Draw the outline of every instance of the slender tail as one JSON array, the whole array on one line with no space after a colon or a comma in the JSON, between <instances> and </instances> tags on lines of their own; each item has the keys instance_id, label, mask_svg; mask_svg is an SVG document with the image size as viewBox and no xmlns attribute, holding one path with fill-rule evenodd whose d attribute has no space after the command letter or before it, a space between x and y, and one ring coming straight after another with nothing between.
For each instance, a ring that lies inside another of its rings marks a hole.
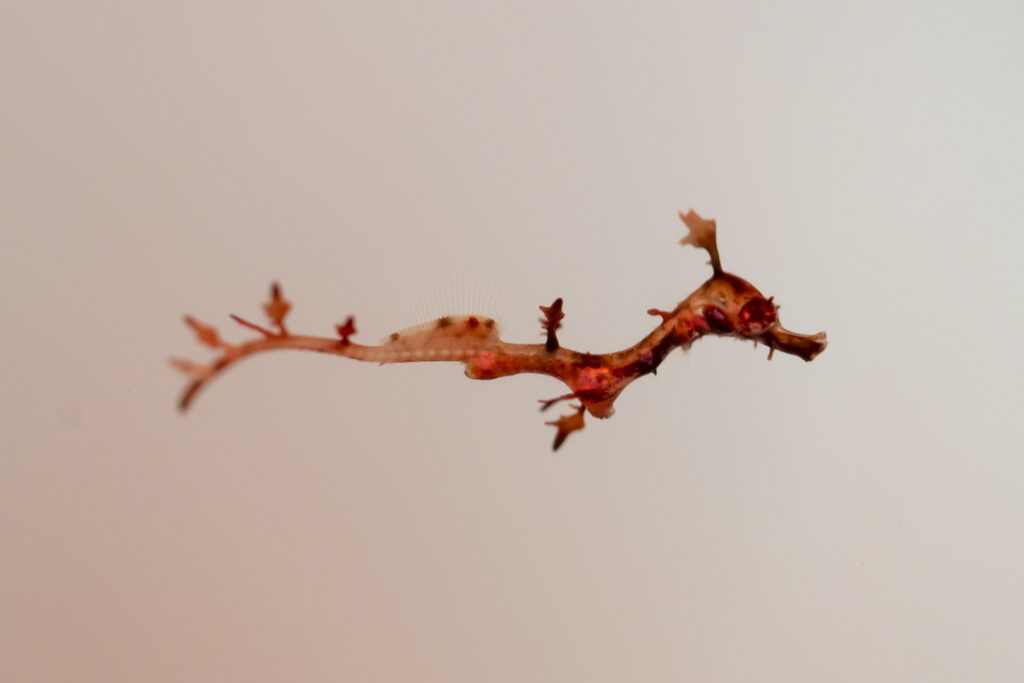
<instances>
[{"instance_id":1,"label":"slender tail","mask_svg":"<svg viewBox=\"0 0 1024 683\"><path fill-rule=\"evenodd\" d=\"M275 283L271 289L271 298L264 308L276 332L234 315L230 316L239 324L259 333L261 337L236 345L224 341L215 328L186 315L185 321L203 344L221 351L221 355L206 365L183 359L171 359L171 364L192 378L179 400L179 408L184 412L198 393L208 382L242 359L257 353L275 350L300 350L331 354L365 362L386 363L442 361L465 361L499 340L496 324L492 319L480 316L447 317L393 334L380 345L364 345L351 342L349 338L357 332L352 317L337 326L338 338L292 335L285 326L284 320L292 305L283 298L280 287Z\"/></svg>"}]
</instances>

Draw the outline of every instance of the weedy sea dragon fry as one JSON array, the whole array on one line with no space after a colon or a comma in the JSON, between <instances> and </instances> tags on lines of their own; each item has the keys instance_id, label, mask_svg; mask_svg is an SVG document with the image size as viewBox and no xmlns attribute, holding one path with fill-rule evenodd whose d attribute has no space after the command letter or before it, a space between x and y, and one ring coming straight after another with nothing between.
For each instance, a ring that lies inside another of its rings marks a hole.
<instances>
[{"instance_id":1,"label":"weedy sea dragon fry","mask_svg":"<svg viewBox=\"0 0 1024 683\"><path fill-rule=\"evenodd\" d=\"M562 298L540 307L544 344L516 344L501 340L494 319L479 315L448 316L392 334L379 345L363 345L350 340L357 332L352 316L336 327L337 337L300 336L289 332L284 323L291 306L276 283L271 288L270 300L262 306L271 324L269 329L232 315L236 322L261 336L239 344L224 342L216 329L187 316L185 321L202 343L219 351L221 355L207 365L173 358L172 364L192 377L178 404L185 411L202 387L239 360L260 352L286 349L320 352L378 364L445 361L463 363L468 378L486 380L524 373L546 374L563 382L569 392L540 402L542 411L561 401L576 401L570 413L547 423L557 429L552 448L558 449L570 434L583 428L585 412L599 419L613 416L615 399L635 379L654 372L675 347L687 348L704 335L725 336L751 340L769 347L769 361L776 350L810 361L828 346L825 332L802 336L780 326L777 306L743 278L723 271L717 245L715 220L706 220L693 211L678 214L690 232L679 243L708 251L713 275L671 311L652 308L647 312L661 321L649 334L628 349L606 354L583 353L562 347L556 335L564 317Z\"/></svg>"}]
</instances>

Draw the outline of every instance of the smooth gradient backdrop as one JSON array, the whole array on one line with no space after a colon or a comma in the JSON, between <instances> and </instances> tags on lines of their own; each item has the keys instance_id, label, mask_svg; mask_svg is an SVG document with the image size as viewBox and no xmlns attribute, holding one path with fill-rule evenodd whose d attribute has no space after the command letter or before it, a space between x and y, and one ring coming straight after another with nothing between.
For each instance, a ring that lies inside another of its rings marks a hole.
<instances>
[{"instance_id":1,"label":"smooth gradient backdrop","mask_svg":"<svg viewBox=\"0 0 1024 683\"><path fill-rule=\"evenodd\" d=\"M1024 13L1019 2L253 2L0 2L0 680L13 682L398 681L1019 681L1024 670L1024 492L1021 229L1024 212ZM536 401L564 391L544 376L471 383L458 365L375 366L301 353L259 357L227 373L182 417L174 406L185 380L166 364L170 355L207 359L180 321L186 311L242 339L227 313L259 318L270 280L279 279L295 305L291 328L322 335L353 313L363 342L448 312L495 315L510 341L540 341L537 306L565 297L564 345L600 353L631 345L653 327L647 308L671 308L711 274L703 254L676 246L684 232L675 211L689 208L718 219L723 264L779 301L787 328L829 334L829 350L811 364L731 341L705 339L623 393L614 420L590 422L555 455Z\"/></svg>"}]
</instances>

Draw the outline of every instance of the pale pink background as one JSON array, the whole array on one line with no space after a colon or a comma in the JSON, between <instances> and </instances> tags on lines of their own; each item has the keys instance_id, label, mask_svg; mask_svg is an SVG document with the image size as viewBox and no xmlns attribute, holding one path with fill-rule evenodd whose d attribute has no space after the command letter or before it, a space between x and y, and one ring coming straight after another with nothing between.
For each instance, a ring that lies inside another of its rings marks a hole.
<instances>
[{"instance_id":1,"label":"pale pink background","mask_svg":"<svg viewBox=\"0 0 1024 683\"><path fill-rule=\"evenodd\" d=\"M0 681L1012 681L1024 671L1024 477L1020 340L1024 90L1020 3L594 3L216 3L204 2L4 2L0 24ZM321 334L354 312L364 341L446 312L496 315L510 340L539 341L536 306L565 297L564 344L597 352L631 345L651 328L647 307L670 308L709 275L702 256L674 245L683 232L674 211L690 207L719 219L724 264L781 301L783 322L801 332L828 331L832 346L811 365L730 341L705 340L623 394L614 420L591 423L554 456L535 401L563 390L547 377L469 383L456 365L378 367L298 354L259 358L224 376L185 418L173 409L184 380L166 366L169 354L206 358L179 321L189 311L237 338L226 313L255 316L273 277L294 301L293 328Z\"/></svg>"}]
</instances>

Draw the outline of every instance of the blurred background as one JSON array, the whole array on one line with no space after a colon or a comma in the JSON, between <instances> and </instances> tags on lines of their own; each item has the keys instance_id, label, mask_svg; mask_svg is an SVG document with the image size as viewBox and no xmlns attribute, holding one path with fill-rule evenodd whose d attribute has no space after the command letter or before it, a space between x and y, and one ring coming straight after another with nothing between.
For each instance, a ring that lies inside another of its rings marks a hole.
<instances>
[{"instance_id":1,"label":"blurred background","mask_svg":"<svg viewBox=\"0 0 1024 683\"><path fill-rule=\"evenodd\" d=\"M566 2L3 3L0 27L0 679L7 681L810 681L1017 681L1024 666L1024 478L1020 341L1024 90L1020 3ZM601 353L629 346L654 327L647 308L670 309L710 275L705 255L676 245L685 232L675 211L690 208L717 219L723 264L781 302L781 321L796 332L828 331L830 348L811 364L732 341L705 339L623 393L612 421L592 420L556 454L536 401L564 391L550 378L531 376L471 383L454 363L379 367L309 354L271 354L245 363L218 380L185 417L174 406L185 380L167 365L168 356L208 359L180 321L186 311L242 340L228 312L260 320L269 282L278 279L293 302L292 330L323 335L354 313L363 343L448 312L494 315L508 341L540 342L537 306L565 297L564 346Z\"/></svg>"}]
</instances>

